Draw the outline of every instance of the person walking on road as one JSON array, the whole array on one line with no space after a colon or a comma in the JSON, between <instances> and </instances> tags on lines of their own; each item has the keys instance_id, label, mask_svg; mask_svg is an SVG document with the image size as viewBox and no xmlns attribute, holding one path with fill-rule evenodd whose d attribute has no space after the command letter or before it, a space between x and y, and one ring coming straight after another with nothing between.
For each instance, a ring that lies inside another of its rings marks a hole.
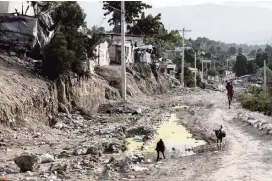
<instances>
[{"instance_id":1,"label":"person walking on road","mask_svg":"<svg viewBox=\"0 0 272 181\"><path fill-rule=\"evenodd\" d=\"M234 92L233 87L233 85L228 81L226 86L228 99L229 103L229 110L230 108L230 107L233 97Z\"/></svg>"},{"instance_id":2,"label":"person walking on road","mask_svg":"<svg viewBox=\"0 0 272 181\"><path fill-rule=\"evenodd\" d=\"M165 152L165 145L163 141L162 140L161 138L159 142L158 142L155 150L157 151L157 162L159 159L159 153L162 152L162 154L165 160L164 150Z\"/></svg>"}]
</instances>

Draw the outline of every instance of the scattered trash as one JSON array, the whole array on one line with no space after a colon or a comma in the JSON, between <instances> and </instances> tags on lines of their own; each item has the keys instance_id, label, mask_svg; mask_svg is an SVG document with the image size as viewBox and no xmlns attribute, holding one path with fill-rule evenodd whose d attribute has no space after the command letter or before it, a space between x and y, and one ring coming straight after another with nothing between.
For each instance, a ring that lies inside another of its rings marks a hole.
<instances>
[{"instance_id":1,"label":"scattered trash","mask_svg":"<svg viewBox=\"0 0 272 181\"><path fill-rule=\"evenodd\" d=\"M142 138L136 137L132 140L137 141L142 141Z\"/></svg>"}]
</instances>

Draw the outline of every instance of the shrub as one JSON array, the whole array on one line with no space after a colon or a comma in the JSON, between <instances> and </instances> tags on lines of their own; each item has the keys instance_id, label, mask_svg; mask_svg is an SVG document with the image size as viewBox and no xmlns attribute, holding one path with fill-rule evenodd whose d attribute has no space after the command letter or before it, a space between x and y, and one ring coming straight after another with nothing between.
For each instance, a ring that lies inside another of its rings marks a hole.
<instances>
[{"instance_id":1,"label":"shrub","mask_svg":"<svg viewBox=\"0 0 272 181\"><path fill-rule=\"evenodd\" d=\"M268 95L264 93L262 94L253 94L247 93L249 94L240 94L236 97L239 103L240 102L242 106L242 107L247 109L251 111L266 112L270 112L270 100Z\"/></svg>"}]
</instances>

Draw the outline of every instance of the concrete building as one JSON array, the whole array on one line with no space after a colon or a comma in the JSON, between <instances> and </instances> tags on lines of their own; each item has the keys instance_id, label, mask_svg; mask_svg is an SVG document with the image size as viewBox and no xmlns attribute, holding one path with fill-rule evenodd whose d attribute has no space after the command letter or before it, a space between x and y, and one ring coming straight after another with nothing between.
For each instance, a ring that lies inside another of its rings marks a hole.
<instances>
[{"instance_id":1,"label":"concrete building","mask_svg":"<svg viewBox=\"0 0 272 181\"><path fill-rule=\"evenodd\" d=\"M31 4L26 1L0 1L0 13L16 13L16 9L19 14L22 14L22 10L23 10L23 14L26 15L30 16L34 16L34 11L33 7L32 7L29 5ZM27 13L25 13L28 6L29 6L29 7L27 11Z\"/></svg>"}]
</instances>

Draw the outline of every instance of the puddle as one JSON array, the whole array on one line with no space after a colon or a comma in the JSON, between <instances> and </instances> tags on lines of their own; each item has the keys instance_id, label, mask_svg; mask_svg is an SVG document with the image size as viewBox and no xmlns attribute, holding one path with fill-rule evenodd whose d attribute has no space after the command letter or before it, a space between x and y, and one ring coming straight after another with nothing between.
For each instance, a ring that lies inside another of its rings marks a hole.
<instances>
[{"instance_id":1,"label":"puddle","mask_svg":"<svg viewBox=\"0 0 272 181\"><path fill-rule=\"evenodd\" d=\"M134 140L134 138L128 138L127 140L128 144L129 142L128 149L125 153L126 155L130 155L139 153L143 154L147 156L156 157L156 152L155 150L157 142L161 139L164 141L166 148L166 152L165 154L167 158L172 157L187 156L192 155L194 154L193 149L194 147L201 146L206 144L206 142L202 140L197 140L191 137L194 136L190 133L188 131L184 126L180 125L176 122L178 119L175 113L172 113L167 121L164 122L158 127L157 132L153 140L151 140L145 143L141 141ZM179 109L184 109L184 106L177 106L179 107L174 107L174 109L178 108ZM142 138L139 136L137 136L137 138Z\"/></svg>"}]
</instances>

